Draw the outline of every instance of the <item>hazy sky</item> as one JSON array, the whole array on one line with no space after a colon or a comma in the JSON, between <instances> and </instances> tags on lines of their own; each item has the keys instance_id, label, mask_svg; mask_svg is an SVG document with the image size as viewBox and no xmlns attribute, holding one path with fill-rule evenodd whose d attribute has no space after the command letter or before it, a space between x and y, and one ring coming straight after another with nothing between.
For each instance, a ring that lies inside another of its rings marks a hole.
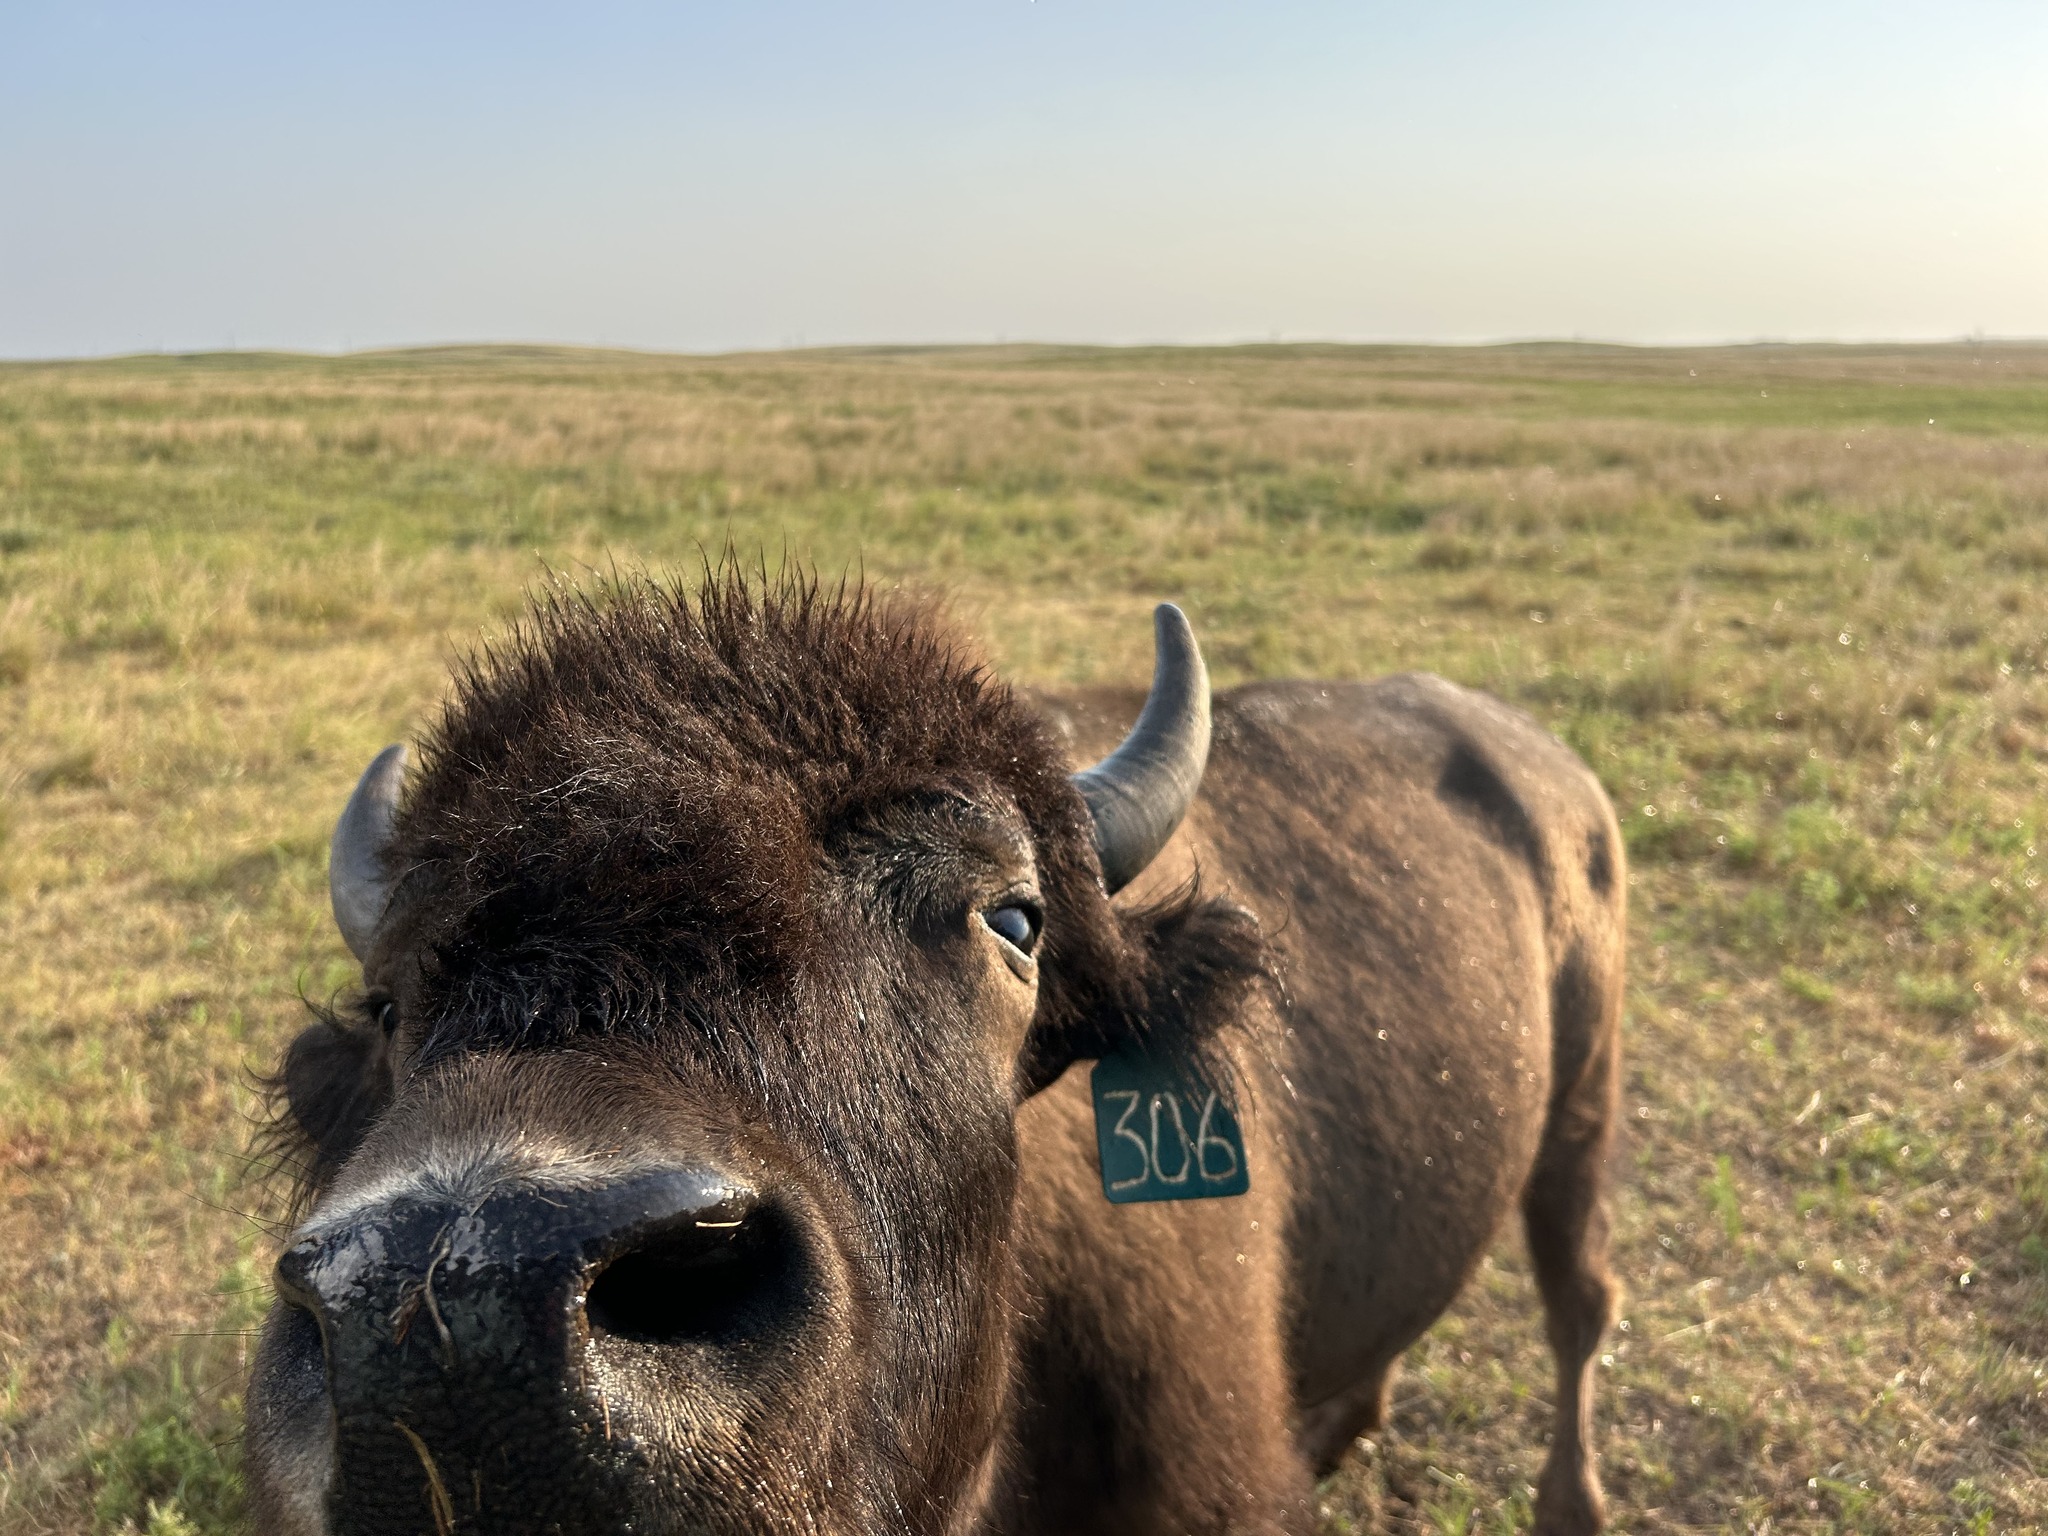
<instances>
[{"instance_id":1,"label":"hazy sky","mask_svg":"<svg viewBox=\"0 0 2048 1536\"><path fill-rule=\"evenodd\" d=\"M696 350L863 341L1602 338L1640 340L2048 335L2048 7L2037 0L1316 4L1298 0L949 0L943 3L377 5L0 3L0 356L257 346L326 349L445 340L554 340Z\"/></svg>"}]
</instances>

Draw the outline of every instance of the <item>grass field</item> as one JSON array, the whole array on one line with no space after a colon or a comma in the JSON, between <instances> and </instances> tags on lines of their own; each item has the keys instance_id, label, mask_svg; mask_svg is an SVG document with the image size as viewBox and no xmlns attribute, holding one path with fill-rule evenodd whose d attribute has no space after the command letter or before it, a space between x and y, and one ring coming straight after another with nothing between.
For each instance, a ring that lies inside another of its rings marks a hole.
<instances>
[{"instance_id":1,"label":"grass field","mask_svg":"<svg viewBox=\"0 0 2048 1536\"><path fill-rule=\"evenodd\" d=\"M243 355L0 368L0 1532L239 1531L236 1431L246 1332L267 1302L270 1195L245 1172L256 1069L350 969L325 913L325 837L369 754L431 716L450 656L517 610L527 584L609 562L689 565L727 545L945 592L1014 676L1045 682L1143 677L1155 599L1188 606L1221 681L1430 668L1526 707L1586 754L1616 799L1632 849L1633 943L1616 1261L1629 1293L1601 1375L1606 1474L1618 1530L1991 1532L2048 1528L2048 959L2041 790L2048 770L2048 349L1358 349L873 351L695 360L500 348L319 360ZM1519 1240L1506 1236L1469 1296L1412 1353L1391 1429L1325 1488L1330 1531L1521 1529L1548 1422L1549 1363Z\"/></svg>"}]
</instances>

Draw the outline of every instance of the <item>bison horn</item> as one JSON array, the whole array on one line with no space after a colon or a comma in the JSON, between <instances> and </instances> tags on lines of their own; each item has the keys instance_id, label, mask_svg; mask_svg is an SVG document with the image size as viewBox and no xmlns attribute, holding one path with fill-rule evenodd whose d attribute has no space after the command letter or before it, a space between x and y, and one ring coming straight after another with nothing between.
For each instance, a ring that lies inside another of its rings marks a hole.
<instances>
[{"instance_id":1,"label":"bison horn","mask_svg":"<svg viewBox=\"0 0 2048 1536\"><path fill-rule=\"evenodd\" d=\"M1156 670L1145 706L1128 736L1107 758L1071 777L1091 813L1104 886L1112 894L1133 880L1157 855L1182 820L1199 787L1210 744L1210 690L1207 672L1189 622L1177 605L1161 603L1155 611Z\"/></svg>"},{"instance_id":2,"label":"bison horn","mask_svg":"<svg viewBox=\"0 0 2048 1536\"><path fill-rule=\"evenodd\" d=\"M334 830L330 852L330 899L336 923L349 949L359 960L366 959L391 897L391 880L384 862L405 774L407 751L396 743L379 753L362 775Z\"/></svg>"}]
</instances>

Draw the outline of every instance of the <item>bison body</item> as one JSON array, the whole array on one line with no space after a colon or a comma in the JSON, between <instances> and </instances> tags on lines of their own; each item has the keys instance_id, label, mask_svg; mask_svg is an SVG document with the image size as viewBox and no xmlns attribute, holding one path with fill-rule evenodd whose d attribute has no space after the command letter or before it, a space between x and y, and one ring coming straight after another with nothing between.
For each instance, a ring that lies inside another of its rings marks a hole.
<instances>
[{"instance_id":1,"label":"bison body","mask_svg":"<svg viewBox=\"0 0 2048 1536\"><path fill-rule=\"evenodd\" d=\"M1523 1212L1557 1354L1559 1421L1541 1498L1541 1529L1579 1532L1600 1523L1589 1440L1590 1364L1610 1316L1604 1174L1618 1064L1624 925L1622 852L1606 796L1575 756L1517 711L1431 676L1368 683L1259 683L1219 695L1209 767L1185 825L1132 894L1142 900L1195 877L1252 909L1269 941L1278 986L1248 1002L1232 1039L1239 1079L1249 1087L1252 1191L1241 1199L1118 1207L1102 1200L1085 1072L1073 1070L1019 1116L1025 1168L1019 1238L1038 1303L1025 1351L1043 1377L1020 1391L1009 1492L1022 1512L996 1528L1040 1531L1307 1529L1305 1476L1330 1472L1355 1437L1380 1424L1395 1361L1456 1297L1509 1212ZM1112 744L1137 699L1099 695L1045 704L1083 761Z\"/></svg>"},{"instance_id":2,"label":"bison body","mask_svg":"<svg viewBox=\"0 0 2048 1536\"><path fill-rule=\"evenodd\" d=\"M468 673L403 795L395 755L372 768L336 835L336 915L365 964L362 1000L311 1025L280 1070L305 1196L250 1385L248 1460L263 1529L295 1536L415 1532L1308 1532L1312 1485L1381 1414L1397 1357L1452 1301L1510 1212L1523 1215L1558 1365L1558 1421L1537 1504L1539 1530L1589 1532L1602 1518L1589 1441L1591 1362L1609 1314L1604 1177L1618 1067L1625 875L1612 810L1584 765L1521 714L1434 678L1245 686L1210 702L1190 638L1171 687L1164 617L1161 681L1122 747L1138 698L1015 696L927 615L794 585L764 593L727 579L694 599L643 584L549 607ZM1241 1123L1251 1187L1230 1197L1112 1204L1098 1168L1091 1064L1114 1054L1219 1087Z\"/></svg>"}]
</instances>

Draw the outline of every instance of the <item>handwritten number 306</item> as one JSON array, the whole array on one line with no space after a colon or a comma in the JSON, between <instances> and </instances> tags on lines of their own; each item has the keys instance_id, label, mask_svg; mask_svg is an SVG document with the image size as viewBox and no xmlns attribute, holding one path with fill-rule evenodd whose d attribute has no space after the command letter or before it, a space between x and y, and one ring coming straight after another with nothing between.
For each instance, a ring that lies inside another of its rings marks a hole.
<instances>
[{"instance_id":1,"label":"handwritten number 306","mask_svg":"<svg viewBox=\"0 0 2048 1536\"><path fill-rule=\"evenodd\" d=\"M1187 1132L1180 1097L1172 1092L1150 1094L1146 1114L1139 1120L1149 1135L1130 1125L1147 1096L1135 1090L1117 1090L1104 1095L1107 1099L1126 1101L1114 1127L1114 1135L1137 1149L1141 1170L1135 1177L1114 1181L1109 1188L1118 1191L1134 1188L1156 1176L1161 1183L1172 1186L1184 1185L1197 1171L1204 1182L1217 1183L1231 1179L1238 1172L1239 1154L1230 1140L1212 1133L1211 1127L1219 1096L1210 1091L1202 1107L1194 1137ZM1170 1127L1169 1157L1177 1164L1177 1172L1167 1172L1168 1161L1161 1157L1162 1124ZM1211 1167L1212 1152L1220 1153L1228 1164L1219 1170ZM1177 1157L1172 1156L1172 1141L1178 1141Z\"/></svg>"}]
</instances>

